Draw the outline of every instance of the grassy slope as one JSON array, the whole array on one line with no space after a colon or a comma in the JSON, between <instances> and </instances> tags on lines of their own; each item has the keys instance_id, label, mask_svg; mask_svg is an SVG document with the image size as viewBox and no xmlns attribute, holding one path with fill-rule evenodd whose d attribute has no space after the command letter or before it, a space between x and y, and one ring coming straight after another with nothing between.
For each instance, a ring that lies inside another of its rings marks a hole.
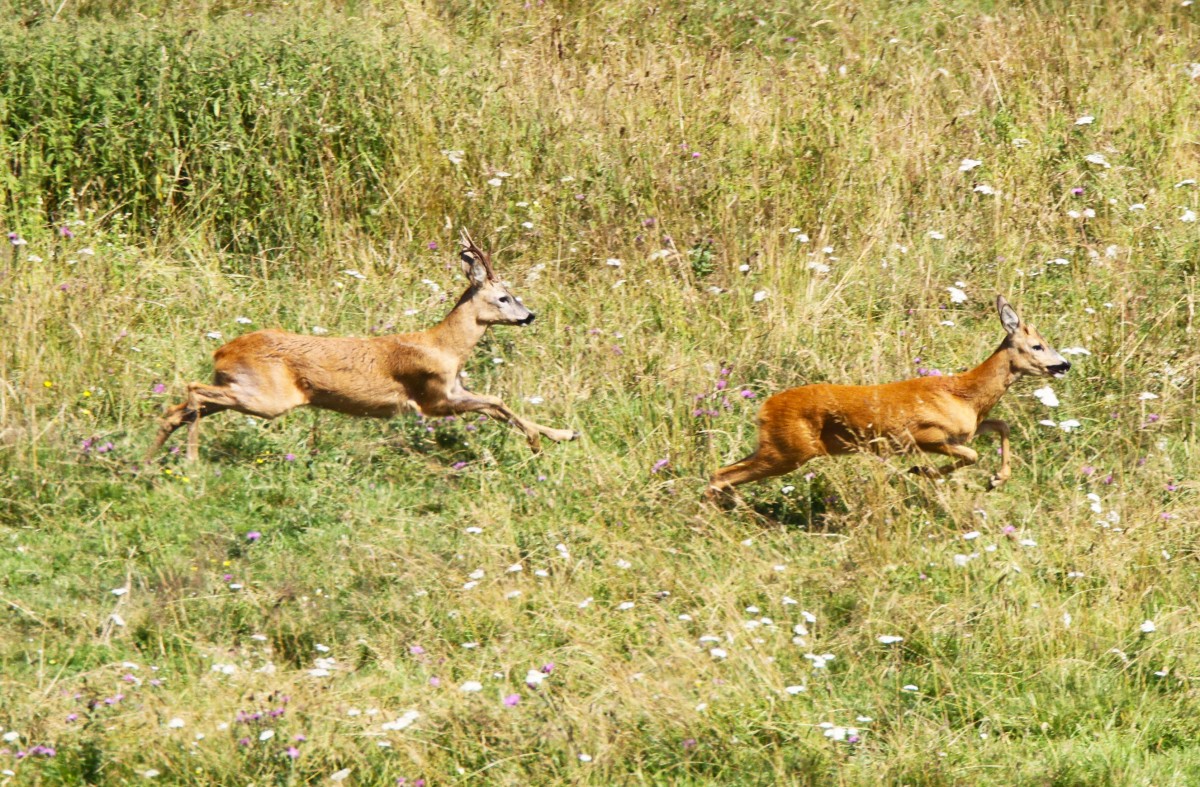
<instances>
[{"instance_id":1,"label":"grassy slope","mask_svg":"<svg viewBox=\"0 0 1200 787\"><path fill-rule=\"evenodd\" d=\"M1196 145L1193 9L1107 3L1011 7L964 3L836 8L678 2L651 13L637 3L297 9L193 8L139 21L95 3L0 32L3 210L29 244L0 259L0 470L1 727L22 734L10 751L52 744L55 757L0 758L21 782L138 781L149 768L171 783L306 783L348 767L355 783L561 782L1193 784L1200 774L1193 678L1197 673L1195 331L1197 224L1179 221L1196 203ZM447 225L467 224L498 247L497 266L541 315L533 328L493 330L469 366L473 382L545 422L583 429L586 438L531 458L519 438L498 424L367 422L302 412L269 426L226 415L205 425L204 462L186 469L171 455L150 474L131 474L161 407L208 373L209 333L272 325L350 334L413 329L438 319L461 286ZM984 493L995 453L943 485L895 477L869 459L833 460L746 490L748 508L723 516L697 504L706 474L752 448L754 411L764 395L807 381L887 381L931 367L953 372L982 360L1002 336L989 302L1001 291L1056 344L1091 350L1055 388L1062 405L1050 411L1021 383L996 411L1014 425L1015 477L1002 492ZM820 722L860 728L856 745L827 739ZM411 707L421 716L403 732L380 727ZM523 685L527 670L556 665L537 691ZM728 410L715 390L721 368L731 368ZM238 723L237 713L281 709L279 717ZM951 305L946 289L962 280L970 301ZM308 674L320 657L337 659L328 678ZM1069 435L1037 421L1080 420ZM698 395L722 414L694 418ZM806 654L836 655L818 670Z\"/></svg>"}]
</instances>

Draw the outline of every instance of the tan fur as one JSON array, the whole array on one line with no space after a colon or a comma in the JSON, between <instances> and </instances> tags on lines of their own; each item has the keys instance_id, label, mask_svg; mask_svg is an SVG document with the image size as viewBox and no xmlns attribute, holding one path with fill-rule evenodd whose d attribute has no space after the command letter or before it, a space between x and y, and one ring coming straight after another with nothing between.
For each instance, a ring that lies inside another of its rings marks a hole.
<instances>
[{"instance_id":1,"label":"tan fur","mask_svg":"<svg viewBox=\"0 0 1200 787\"><path fill-rule=\"evenodd\" d=\"M788 473L818 456L866 452L882 455L920 451L950 456L956 461L939 469L913 467L913 472L941 477L977 461L979 455L965 444L981 433L998 433L1001 440L1001 468L991 482L996 487L1011 477L1008 424L985 417L1016 379L1023 375L1063 374L1071 365L1031 327L1023 323L1002 296L997 298L997 310L1008 335L999 348L981 365L961 375L919 378L886 384L861 386L818 384L789 389L766 400L759 414L759 446L753 455L717 471L710 480L708 499L721 502L735 485Z\"/></svg>"},{"instance_id":2,"label":"tan fur","mask_svg":"<svg viewBox=\"0 0 1200 787\"><path fill-rule=\"evenodd\" d=\"M414 410L431 417L476 412L513 424L524 433L533 451L540 450L540 435L556 441L577 439L576 431L549 428L516 416L499 398L466 391L459 377L467 357L491 324L527 325L535 316L495 277L489 255L476 246L464 230L462 261L471 285L445 319L425 331L372 338L344 338L305 336L274 329L260 330L236 338L215 351L213 384L190 383L187 400L169 409L145 461L150 461L170 435L185 423L190 424L186 459L197 458L200 418L226 409L270 420L301 406L312 406L354 416L388 418Z\"/></svg>"}]
</instances>

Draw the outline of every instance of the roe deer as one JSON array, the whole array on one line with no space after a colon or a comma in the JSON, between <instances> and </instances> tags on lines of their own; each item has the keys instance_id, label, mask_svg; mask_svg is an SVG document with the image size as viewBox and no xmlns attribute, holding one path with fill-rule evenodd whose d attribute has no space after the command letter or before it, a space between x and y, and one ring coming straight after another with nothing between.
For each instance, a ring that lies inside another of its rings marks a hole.
<instances>
[{"instance_id":1,"label":"roe deer","mask_svg":"<svg viewBox=\"0 0 1200 787\"><path fill-rule=\"evenodd\" d=\"M714 472L706 495L711 502L722 502L735 485L789 473L815 457L860 452L883 454L919 451L950 456L956 461L941 468L915 467L910 472L939 477L976 462L979 454L966 445L977 435L992 432L1001 435L1001 467L990 483L995 488L1010 478L1009 425L1001 420L984 419L1014 381L1023 375L1060 376L1072 366L1034 328L1024 323L1001 295L995 303L1007 337L990 357L974 369L959 375L926 377L878 385L845 385L815 384L790 389L768 398L759 412L758 449L748 457Z\"/></svg>"},{"instance_id":2,"label":"roe deer","mask_svg":"<svg viewBox=\"0 0 1200 787\"><path fill-rule=\"evenodd\" d=\"M190 383L186 402L170 407L145 461L149 462L170 435L185 423L190 423L186 459L191 462L198 457L199 419L226 409L270 420L300 406L311 406L355 416L388 418L413 409L429 417L475 412L516 425L535 452L540 450L540 435L559 442L578 438L577 431L550 428L518 417L497 397L466 391L460 380L464 362L490 325L529 325L536 317L495 275L489 254L477 246L463 229L461 261L470 285L450 312L439 324L420 332L370 338L341 338L300 335L275 329L255 331L236 338L214 351L214 384Z\"/></svg>"}]
</instances>

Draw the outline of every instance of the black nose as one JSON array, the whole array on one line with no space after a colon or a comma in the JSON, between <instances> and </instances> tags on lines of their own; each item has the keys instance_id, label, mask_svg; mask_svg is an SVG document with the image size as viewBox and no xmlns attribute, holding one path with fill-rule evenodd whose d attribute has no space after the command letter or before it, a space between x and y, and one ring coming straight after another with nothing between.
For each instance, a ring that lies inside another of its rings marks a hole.
<instances>
[{"instance_id":1,"label":"black nose","mask_svg":"<svg viewBox=\"0 0 1200 787\"><path fill-rule=\"evenodd\" d=\"M527 317L521 320L519 324L524 325L528 325L532 323L535 319L536 315L531 312Z\"/></svg>"},{"instance_id":2,"label":"black nose","mask_svg":"<svg viewBox=\"0 0 1200 787\"><path fill-rule=\"evenodd\" d=\"M1065 361L1062 363L1049 368L1052 374L1061 374L1066 372L1071 368L1071 364L1069 361Z\"/></svg>"}]
</instances>

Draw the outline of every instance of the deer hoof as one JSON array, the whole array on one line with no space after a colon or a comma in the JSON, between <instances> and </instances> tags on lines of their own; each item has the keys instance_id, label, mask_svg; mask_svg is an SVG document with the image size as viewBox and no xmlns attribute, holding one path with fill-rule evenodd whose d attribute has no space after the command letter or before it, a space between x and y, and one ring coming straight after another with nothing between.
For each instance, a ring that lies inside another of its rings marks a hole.
<instances>
[{"instance_id":1,"label":"deer hoof","mask_svg":"<svg viewBox=\"0 0 1200 787\"><path fill-rule=\"evenodd\" d=\"M734 499L731 489L727 488L721 488L710 485L705 492L704 499L707 504L711 505L720 510L726 511L733 507Z\"/></svg>"},{"instance_id":2,"label":"deer hoof","mask_svg":"<svg viewBox=\"0 0 1200 787\"><path fill-rule=\"evenodd\" d=\"M937 477L941 475L933 468L921 466L913 466L907 473L920 476L927 478Z\"/></svg>"},{"instance_id":3,"label":"deer hoof","mask_svg":"<svg viewBox=\"0 0 1200 787\"><path fill-rule=\"evenodd\" d=\"M990 482L990 489L996 489L1003 485L1008 479L1008 476L1003 476L998 474L991 477Z\"/></svg>"},{"instance_id":4,"label":"deer hoof","mask_svg":"<svg viewBox=\"0 0 1200 787\"><path fill-rule=\"evenodd\" d=\"M540 453L542 449L541 443L538 437L535 436L528 439L528 444L531 450L535 454Z\"/></svg>"}]
</instances>

